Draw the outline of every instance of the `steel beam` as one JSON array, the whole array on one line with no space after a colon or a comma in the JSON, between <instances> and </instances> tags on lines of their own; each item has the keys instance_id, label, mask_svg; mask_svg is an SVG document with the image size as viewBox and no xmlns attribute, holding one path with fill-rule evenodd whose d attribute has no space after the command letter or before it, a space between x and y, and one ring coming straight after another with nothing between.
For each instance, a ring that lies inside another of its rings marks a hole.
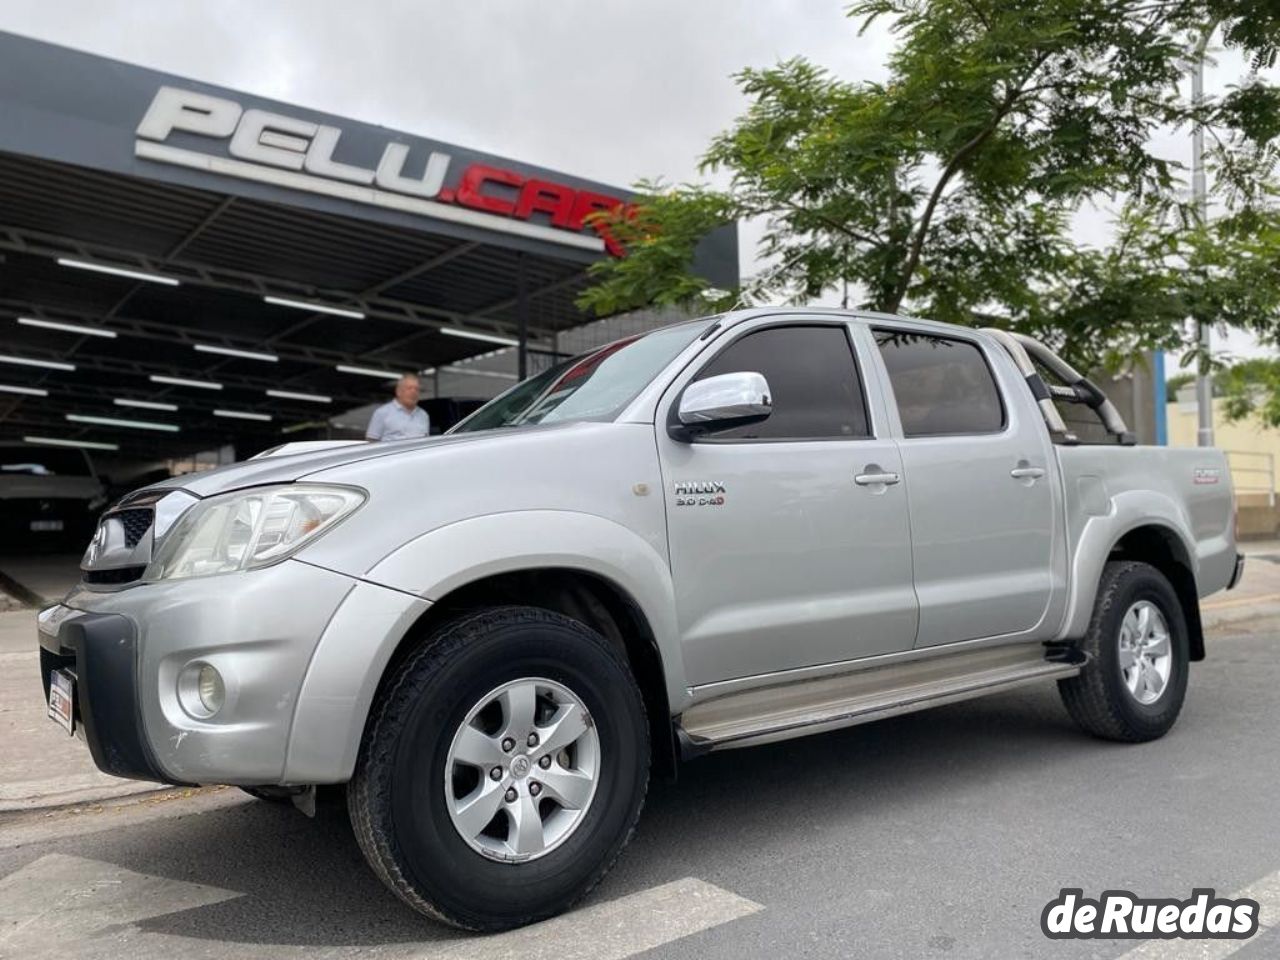
<instances>
[{"instance_id":1,"label":"steel beam","mask_svg":"<svg viewBox=\"0 0 1280 960\"><path fill-rule=\"evenodd\" d=\"M64 308L48 309L26 300L0 297L0 314L37 316L44 319L96 323L119 334L145 340L192 346L198 343L218 345L235 349L252 350L264 346L262 341L232 339L197 328L175 323L150 321L116 315L106 323L102 323L103 317L92 312ZM272 348L272 352L285 361L332 369L335 364L349 364L398 362L413 367L421 361L404 358L387 359L379 353L377 357L370 353L350 354L306 346L290 346L282 348ZM174 372L183 371L190 376L195 363L190 367L173 367Z\"/></svg>"},{"instance_id":2,"label":"steel beam","mask_svg":"<svg viewBox=\"0 0 1280 960\"><path fill-rule=\"evenodd\" d=\"M336 306L350 306L379 319L438 329L442 321L462 326L476 320L491 331L513 336L514 324L494 320L487 315L501 308L501 303L470 314L376 295L370 296L258 275L241 271L176 260L159 259L117 247L75 240L15 226L0 224L0 249L51 259L68 256L91 261L97 260L132 269L169 276L189 285L245 293L258 297L275 296L330 301ZM537 328L537 334L551 333Z\"/></svg>"}]
</instances>

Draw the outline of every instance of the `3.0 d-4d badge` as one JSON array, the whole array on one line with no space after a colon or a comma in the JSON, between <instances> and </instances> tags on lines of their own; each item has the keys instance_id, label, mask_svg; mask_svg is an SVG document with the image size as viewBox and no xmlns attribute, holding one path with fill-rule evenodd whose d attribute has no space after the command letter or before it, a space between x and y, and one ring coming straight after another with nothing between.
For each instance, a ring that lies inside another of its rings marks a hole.
<instances>
[{"instance_id":1,"label":"3.0 d-4d badge","mask_svg":"<svg viewBox=\"0 0 1280 960\"><path fill-rule=\"evenodd\" d=\"M676 506L712 505L716 506L725 504L726 487L724 483L716 481L677 481L675 484Z\"/></svg>"}]
</instances>

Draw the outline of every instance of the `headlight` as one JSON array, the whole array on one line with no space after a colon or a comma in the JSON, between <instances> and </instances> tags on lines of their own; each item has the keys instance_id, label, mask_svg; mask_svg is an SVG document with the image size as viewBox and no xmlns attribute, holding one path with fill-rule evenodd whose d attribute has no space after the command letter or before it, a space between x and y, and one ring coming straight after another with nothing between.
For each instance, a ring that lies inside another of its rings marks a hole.
<instances>
[{"instance_id":1,"label":"headlight","mask_svg":"<svg viewBox=\"0 0 1280 960\"><path fill-rule=\"evenodd\" d=\"M287 558L356 510L366 499L364 492L353 488L300 484L284 484L243 490L203 500L183 514L165 538L143 577L147 580L175 579L211 575L259 568Z\"/></svg>"}]
</instances>

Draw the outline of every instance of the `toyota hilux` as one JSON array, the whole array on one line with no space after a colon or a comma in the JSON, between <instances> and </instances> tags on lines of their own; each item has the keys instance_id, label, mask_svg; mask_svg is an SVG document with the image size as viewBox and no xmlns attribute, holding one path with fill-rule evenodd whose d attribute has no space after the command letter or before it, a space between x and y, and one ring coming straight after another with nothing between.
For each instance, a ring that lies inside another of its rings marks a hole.
<instances>
[{"instance_id":1,"label":"toyota hilux","mask_svg":"<svg viewBox=\"0 0 1280 960\"><path fill-rule=\"evenodd\" d=\"M51 715L83 735L98 767L111 774L178 784L231 784L305 805L317 785L344 785L355 834L374 872L413 910L461 927L492 931L546 918L573 905L604 877L636 827L649 779L701 754L808 735L1039 682L1056 681L1070 718L1094 737L1145 742L1166 734L1182 709L1191 664L1207 655L1198 600L1240 579L1229 468L1220 450L1139 446L1100 388L1038 342L1018 335L876 314L805 309L755 309L676 324L590 351L516 385L439 438L299 450L153 484L107 510L83 560L83 581L38 618L43 674Z\"/></svg>"}]
</instances>

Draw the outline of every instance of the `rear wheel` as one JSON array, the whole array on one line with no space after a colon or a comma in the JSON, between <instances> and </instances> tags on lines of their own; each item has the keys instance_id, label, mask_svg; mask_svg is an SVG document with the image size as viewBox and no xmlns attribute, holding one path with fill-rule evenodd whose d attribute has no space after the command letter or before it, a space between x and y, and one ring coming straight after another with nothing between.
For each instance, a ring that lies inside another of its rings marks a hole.
<instances>
[{"instance_id":1,"label":"rear wheel","mask_svg":"<svg viewBox=\"0 0 1280 960\"><path fill-rule=\"evenodd\" d=\"M404 663L373 714L349 791L349 807L357 838L372 868L399 897L419 912L470 930L500 930L543 919L569 908L603 877L633 832L647 787L649 756L648 730L643 703L624 657L602 637L572 619L534 608L504 607L472 615L445 626Z\"/></svg>"},{"instance_id":2,"label":"rear wheel","mask_svg":"<svg viewBox=\"0 0 1280 960\"><path fill-rule=\"evenodd\" d=\"M1079 726L1096 737L1127 742L1142 742L1163 736L1175 723L1185 698L1189 660L1189 635L1179 598L1164 575L1148 564L1132 561L1113 561L1106 565L1100 583L1093 616L1081 646L1091 659L1078 676L1058 682L1068 712Z\"/></svg>"}]
</instances>

